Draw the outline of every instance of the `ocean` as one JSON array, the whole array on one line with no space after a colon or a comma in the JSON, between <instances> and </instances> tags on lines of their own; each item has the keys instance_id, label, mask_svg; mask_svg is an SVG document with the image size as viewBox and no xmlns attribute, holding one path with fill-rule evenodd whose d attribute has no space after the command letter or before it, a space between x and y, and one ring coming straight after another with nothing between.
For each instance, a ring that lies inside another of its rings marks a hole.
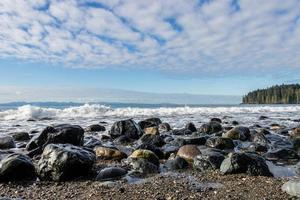
<instances>
[{"instance_id":1,"label":"ocean","mask_svg":"<svg viewBox=\"0 0 300 200\"><path fill-rule=\"evenodd\" d=\"M300 105L189 105L167 104L145 104L123 103L90 103L86 104L80 103L67 103L45 102L30 103L21 102L17 103L0 104L0 132L23 131L30 131L34 129L40 129L50 124L68 123L73 124L77 124L83 127L96 123L105 122L108 128L114 121L131 118L137 121L151 117L160 117L162 121L170 123L173 128L182 128L188 122L193 122L197 126L209 121L212 117L217 117L229 124L233 121L238 121L241 125L250 126L257 123L263 127L273 123L277 123L289 127L294 127L299 125L300 113ZM269 118L263 121L258 120L260 116L266 116Z\"/></svg>"}]
</instances>

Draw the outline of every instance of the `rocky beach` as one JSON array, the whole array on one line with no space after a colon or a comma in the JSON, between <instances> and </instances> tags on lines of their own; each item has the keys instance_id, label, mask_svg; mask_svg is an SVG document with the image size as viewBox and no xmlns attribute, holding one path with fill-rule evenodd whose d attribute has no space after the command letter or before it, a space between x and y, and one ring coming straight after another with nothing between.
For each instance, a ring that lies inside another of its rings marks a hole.
<instances>
[{"instance_id":1,"label":"rocky beach","mask_svg":"<svg viewBox=\"0 0 300 200\"><path fill-rule=\"evenodd\" d=\"M85 105L73 108L55 109L32 107L25 107L4 110L0 112L2 126L0 140L0 198L5 199L298 199L300 180L298 182L300 135L298 107L289 106L275 107L260 106L247 107L243 106L182 108L151 108L145 109L131 108L113 109L102 106Z\"/></svg>"}]
</instances>

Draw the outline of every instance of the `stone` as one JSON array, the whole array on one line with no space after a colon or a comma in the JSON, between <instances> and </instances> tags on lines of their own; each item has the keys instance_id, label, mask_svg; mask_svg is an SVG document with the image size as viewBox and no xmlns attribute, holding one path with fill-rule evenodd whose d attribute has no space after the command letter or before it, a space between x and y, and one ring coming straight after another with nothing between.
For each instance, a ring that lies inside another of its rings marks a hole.
<instances>
[{"instance_id":1,"label":"stone","mask_svg":"<svg viewBox=\"0 0 300 200\"><path fill-rule=\"evenodd\" d=\"M84 130L87 132L101 132L106 130L107 129L103 126L99 124L94 124L89 126Z\"/></svg>"},{"instance_id":2,"label":"stone","mask_svg":"<svg viewBox=\"0 0 300 200\"><path fill-rule=\"evenodd\" d=\"M118 180L125 176L127 173L128 172L124 169L119 167L109 167L102 169L98 174L96 178L97 181L107 181Z\"/></svg>"},{"instance_id":3,"label":"stone","mask_svg":"<svg viewBox=\"0 0 300 200\"><path fill-rule=\"evenodd\" d=\"M28 132L13 132L15 133L10 133L11 137L12 136L15 141L25 141L30 140L30 137Z\"/></svg>"},{"instance_id":4,"label":"stone","mask_svg":"<svg viewBox=\"0 0 300 200\"><path fill-rule=\"evenodd\" d=\"M133 159L131 163L131 166L135 173L136 172L140 174L145 175L146 175L158 173L159 171L158 165L153 164L155 163L150 162L146 159L140 158L136 159Z\"/></svg>"},{"instance_id":5,"label":"stone","mask_svg":"<svg viewBox=\"0 0 300 200\"><path fill-rule=\"evenodd\" d=\"M134 120L130 119L126 120L118 121L113 124L109 133L112 138L114 139L116 138L124 135L131 139L138 139L143 133L142 129L140 127Z\"/></svg>"},{"instance_id":6,"label":"stone","mask_svg":"<svg viewBox=\"0 0 300 200\"><path fill-rule=\"evenodd\" d=\"M211 134L222 131L223 130L222 126L219 122L213 121L210 122L205 124L204 124L200 127L200 131L207 134Z\"/></svg>"},{"instance_id":7,"label":"stone","mask_svg":"<svg viewBox=\"0 0 300 200\"><path fill-rule=\"evenodd\" d=\"M0 138L0 149L7 149L14 148L16 147L13 137L9 136L1 135Z\"/></svg>"},{"instance_id":8,"label":"stone","mask_svg":"<svg viewBox=\"0 0 300 200\"><path fill-rule=\"evenodd\" d=\"M111 148L102 146L96 146L94 149L95 153L97 157L98 158L106 160L121 160L128 157L127 156L126 153L123 152L115 148Z\"/></svg>"},{"instance_id":9,"label":"stone","mask_svg":"<svg viewBox=\"0 0 300 200\"><path fill-rule=\"evenodd\" d=\"M259 120L265 120L269 118L270 117L265 116L261 116L260 115Z\"/></svg>"},{"instance_id":10,"label":"stone","mask_svg":"<svg viewBox=\"0 0 300 200\"><path fill-rule=\"evenodd\" d=\"M264 156L267 160L271 160L275 161L279 160L283 161L294 160L299 160L299 158L300 158L298 154L295 150L287 148L280 148L282 149L278 149L267 152Z\"/></svg>"},{"instance_id":11,"label":"stone","mask_svg":"<svg viewBox=\"0 0 300 200\"><path fill-rule=\"evenodd\" d=\"M268 146L266 145L270 144L270 142L265 135L266 134L261 133L263 132L257 132L259 133L255 133L252 137L252 142L253 142L257 144L263 145L264 146Z\"/></svg>"},{"instance_id":12,"label":"stone","mask_svg":"<svg viewBox=\"0 0 300 200\"><path fill-rule=\"evenodd\" d=\"M160 147L164 145L165 143L165 142L161 136L159 135L145 134L139 139L139 143L144 144L150 144Z\"/></svg>"},{"instance_id":13,"label":"stone","mask_svg":"<svg viewBox=\"0 0 300 200\"><path fill-rule=\"evenodd\" d=\"M142 143L144 144L140 144L135 150L142 149L149 150L156 154L157 155L159 159L163 159L165 157L164 153L161 149L156 146L152 144Z\"/></svg>"},{"instance_id":14,"label":"stone","mask_svg":"<svg viewBox=\"0 0 300 200\"><path fill-rule=\"evenodd\" d=\"M234 121L231 122L231 124L235 126L239 125L239 122L234 120Z\"/></svg>"},{"instance_id":15,"label":"stone","mask_svg":"<svg viewBox=\"0 0 300 200\"><path fill-rule=\"evenodd\" d=\"M222 120L219 118L211 118L210 120L211 122L215 122L222 123Z\"/></svg>"},{"instance_id":16,"label":"stone","mask_svg":"<svg viewBox=\"0 0 300 200\"><path fill-rule=\"evenodd\" d=\"M135 150L130 156L130 158L137 159L144 159L149 162L155 164L153 165L159 166L159 159L156 154L149 150L143 149L137 149L139 150Z\"/></svg>"},{"instance_id":17,"label":"stone","mask_svg":"<svg viewBox=\"0 0 300 200\"><path fill-rule=\"evenodd\" d=\"M185 159L178 156L176 157L174 158L176 159L171 159L166 161L165 166L167 168L170 170L175 170L184 169L189 167L189 164Z\"/></svg>"},{"instance_id":18,"label":"stone","mask_svg":"<svg viewBox=\"0 0 300 200\"><path fill-rule=\"evenodd\" d=\"M2 159L0 163L1 168L0 169L0 181L31 181L36 180L36 175L35 168L31 160L28 156L22 154L16 153L7 156Z\"/></svg>"},{"instance_id":19,"label":"stone","mask_svg":"<svg viewBox=\"0 0 300 200\"><path fill-rule=\"evenodd\" d=\"M176 138L176 142L179 146L188 145L186 144L201 145L205 145L206 141L207 141L207 137L205 136L184 136Z\"/></svg>"},{"instance_id":20,"label":"stone","mask_svg":"<svg viewBox=\"0 0 300 200\"><path fill-rule=\"evenodd\" d=\"M255 154L247 153L229 153L228 157L224 159L220 167L220 170L223 175L230 174L246 173L252 176L273 176L273 175L270 171L263 157L259 156Z\"/></svg>"},{"instance_id":21,"label":"stone","mask_svg":"<svg viewBox=\"0 0 300 200\"><path fill-rule=\"evenodd\" d=\"M292 131L290 135L291 138L295 138L300 137L300 128L296 128L293 130Z\"/></svg>"},{"instance_id":22,"label":"stone","mask_svg":"<svg viewBox=\"0 0 300 200\"><path fill-rule=\"evenodd\" d=\"M95 146L99 146L101 145L101 141L98 139L92 136L86 136L88 137L84 137L84 142L83 146L89 148L94 148Z\"/></svg>"},{"instance_id":23,"label":"stone","mask_svg":"<svg viewBox=\"0 0 300 200\"><path fill-rule=\"evenodd\" d=\"M221 137L210 137L212 138L208 138L206 142L206 146L213 148L222 149L220 150L229 149L233 149L235 146L232 140L233 139Z\"/></svg>"},{"instance_id":24,"label":"stone","mask_svg":"<svg viewBox=\"0 0 300 200\"><path fill-rule=\"evenodd\" d=\"M294 179L296 180L290 180L282 185L282 190L288 194L292 196L300 197L300 180L298 179Z\"/></svg>"},{"instance_id":25,"label":"stone","mask_svg":"<svg viewBox=\"0 0 300 200\"><path fill-rule=\"evenodd\" d=\"M64 124L60 124L62 125L49 126L44 129L40 134L32 138L26 146L27 150L31 150L39 148L42 149L48 144L71 144L77 146L81 146L83 145L84 135L84 131L80 126L74 125Z\"/></svg>"},{"instance_id":26,"label":"stone","mask_svg":"<svg viewBox=\"0 0 300 200\"><path fill-rule=\"evenodd\" d=\"M64 181L70 180L84 176L88 175L91 171L96 158L95 153L89 150L76 146L69 144L48 144L44 149L41 158L38 162L37 167L37 174L41 180Z\"/></svg>"},{"instance_id":27,"label":"stone","mask_svg":"<svg viewBox=\"0 0 300 200\"><path fill-rule=\"evenodd\" d=\"M184 128L185 129L176 129L172 131L172 134L175 135L191 135L193 132L189 130Z\"/></svg>"},{"instance_id":28,"label":"stone","mask_svg":"<svg viewBox=\"0 0 300 200\"><path fill-rule=\"evenodd\" d=\"M167 132L171 130L171 128L170 124L166 123L163 123L159 124L158 128L159 126L159 131L162 132Z\"/></svg>"},{"instance_id":29,"label":"stone","mask_svg":"<svg viewBox=\"0 0 300 200\"><path fill-rule=\"evenodd\" d=\"M203 172L203 171L210 170L215 170L220 168L221 164L225 158L225 157L222 153L211 151L209 152L203 155L203 153L195 157L194 160L193 165L194 169L196 169Z\"/></svg>"},{"instance_id":30,"label":"stone","mask_svg":"<svg viewBox=\"0 0 300 200\"><path fill-rule=\"evenodd\" d=\"M163 122L158 118L147 118L149 119L143 120L138 123L141 128L144 129L146 128L155 126L157 127Z\"/></svg>"},{"instance_id":31,"label":"stone","mask_svg":"<svg viewBox=\"0 0 300 200\"><path fill-rule=\"evenodd\" d=\"M191 131L192 132L197 132L197 129L195 125L193 124L195 123L189 122L191 123L187 123L185 127L185 129L187 129Z\"/></svg>"},{"instance_id":32,"label":"stone","mask_svg":"<svg viewBox=\"0 0 300 200\"><path fill-rule=\"evenodd\" d=\"M152 126L154 127L150 127L144 128L144 133L147 134L155 135L159 135L159 130L157 126Z\"/></svg>"},{"instance_id":33,"label":"stone","mask_svg":"<svg viewBox=\"0 0 300 200\"><path fill-rule=\"evenodd\" d=\"M193 162L194 157L195 157L200 154L201 154L201 153L197 146L195 145L185 145L181 147L180 148L177 153L177 157L178 156L185 159L186 161L191 163L192 162Z\"/></svg>"},{"instance_id":34,"label":"stone","mask_svg":"<svg viewBox=\"0 0 300 200\"><path fill-rule=\"evenodd\" d=\"M223 137L230 138L234 140L240 140L245 141L250 139L251 135L250 136L250 131L248 127L238 126L237 126L233 128L227 132L223 134Z\"/></svg>"}]
</instances>

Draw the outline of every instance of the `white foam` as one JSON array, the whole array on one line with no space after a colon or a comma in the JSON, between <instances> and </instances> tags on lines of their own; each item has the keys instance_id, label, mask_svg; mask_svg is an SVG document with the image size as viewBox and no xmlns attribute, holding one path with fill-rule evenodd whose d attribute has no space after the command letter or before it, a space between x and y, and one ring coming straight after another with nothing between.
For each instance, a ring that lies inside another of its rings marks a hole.
<instances>
[{"instance_id":1,"label":"white foam","mask_svg":"<svg viewBox=\"0 0 300 200\"><path fill-rule=\"evenodd\" d=\"M103 117L135 117L154 116L169 117L185 115L199 115L220 114L227 115L225 114L246 113L252 114L255 113L265 114L272 113L295 113L300 112L300 106L297 105L293 106L229 106L204 107L177 107L145 108L121 108L113 109L107 106L96 104L85 104L85 105L76 107L72 107L63 109L49 108L45 108L28 105L22 106L16 109L13 109L0 112L0 120L26 120L30 118L42 119L43 118L53 118L57 119L64 118L80 118Z\"/></svg>"}]
</instances>

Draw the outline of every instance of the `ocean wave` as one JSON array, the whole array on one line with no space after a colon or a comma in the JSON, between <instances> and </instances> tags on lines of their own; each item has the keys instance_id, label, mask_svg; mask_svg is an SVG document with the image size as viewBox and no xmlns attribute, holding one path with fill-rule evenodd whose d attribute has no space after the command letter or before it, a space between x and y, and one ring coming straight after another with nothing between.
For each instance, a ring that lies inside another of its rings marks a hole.
<instances>
[{"instance_id":1,"label":"ocean wave","mask_svg":"<svg viewBox=\"0 0 300 200\"><path fill-rule=\"evenodd\" d=\"M26 120L31 118L35 119L52 118L58 119L61 118L82 118L107 117L111 116L118 117L130 117L153 116L159 116L168 117L184 115L198 115L221 114L248 113L271 113L296 112L300 112L300 106L297 105L293 106L271 106L232 106L198 107L190 107L186 106L182 107L177 107L145 108L134 108L130 107L126 108L119 108L113 109L108 106L96 104L87 104L80 106L61 109L53 108L46 108L28 105L22 106L16 109L12 109L0 112L0 120Z\"/></svg>"}]
</instances>

